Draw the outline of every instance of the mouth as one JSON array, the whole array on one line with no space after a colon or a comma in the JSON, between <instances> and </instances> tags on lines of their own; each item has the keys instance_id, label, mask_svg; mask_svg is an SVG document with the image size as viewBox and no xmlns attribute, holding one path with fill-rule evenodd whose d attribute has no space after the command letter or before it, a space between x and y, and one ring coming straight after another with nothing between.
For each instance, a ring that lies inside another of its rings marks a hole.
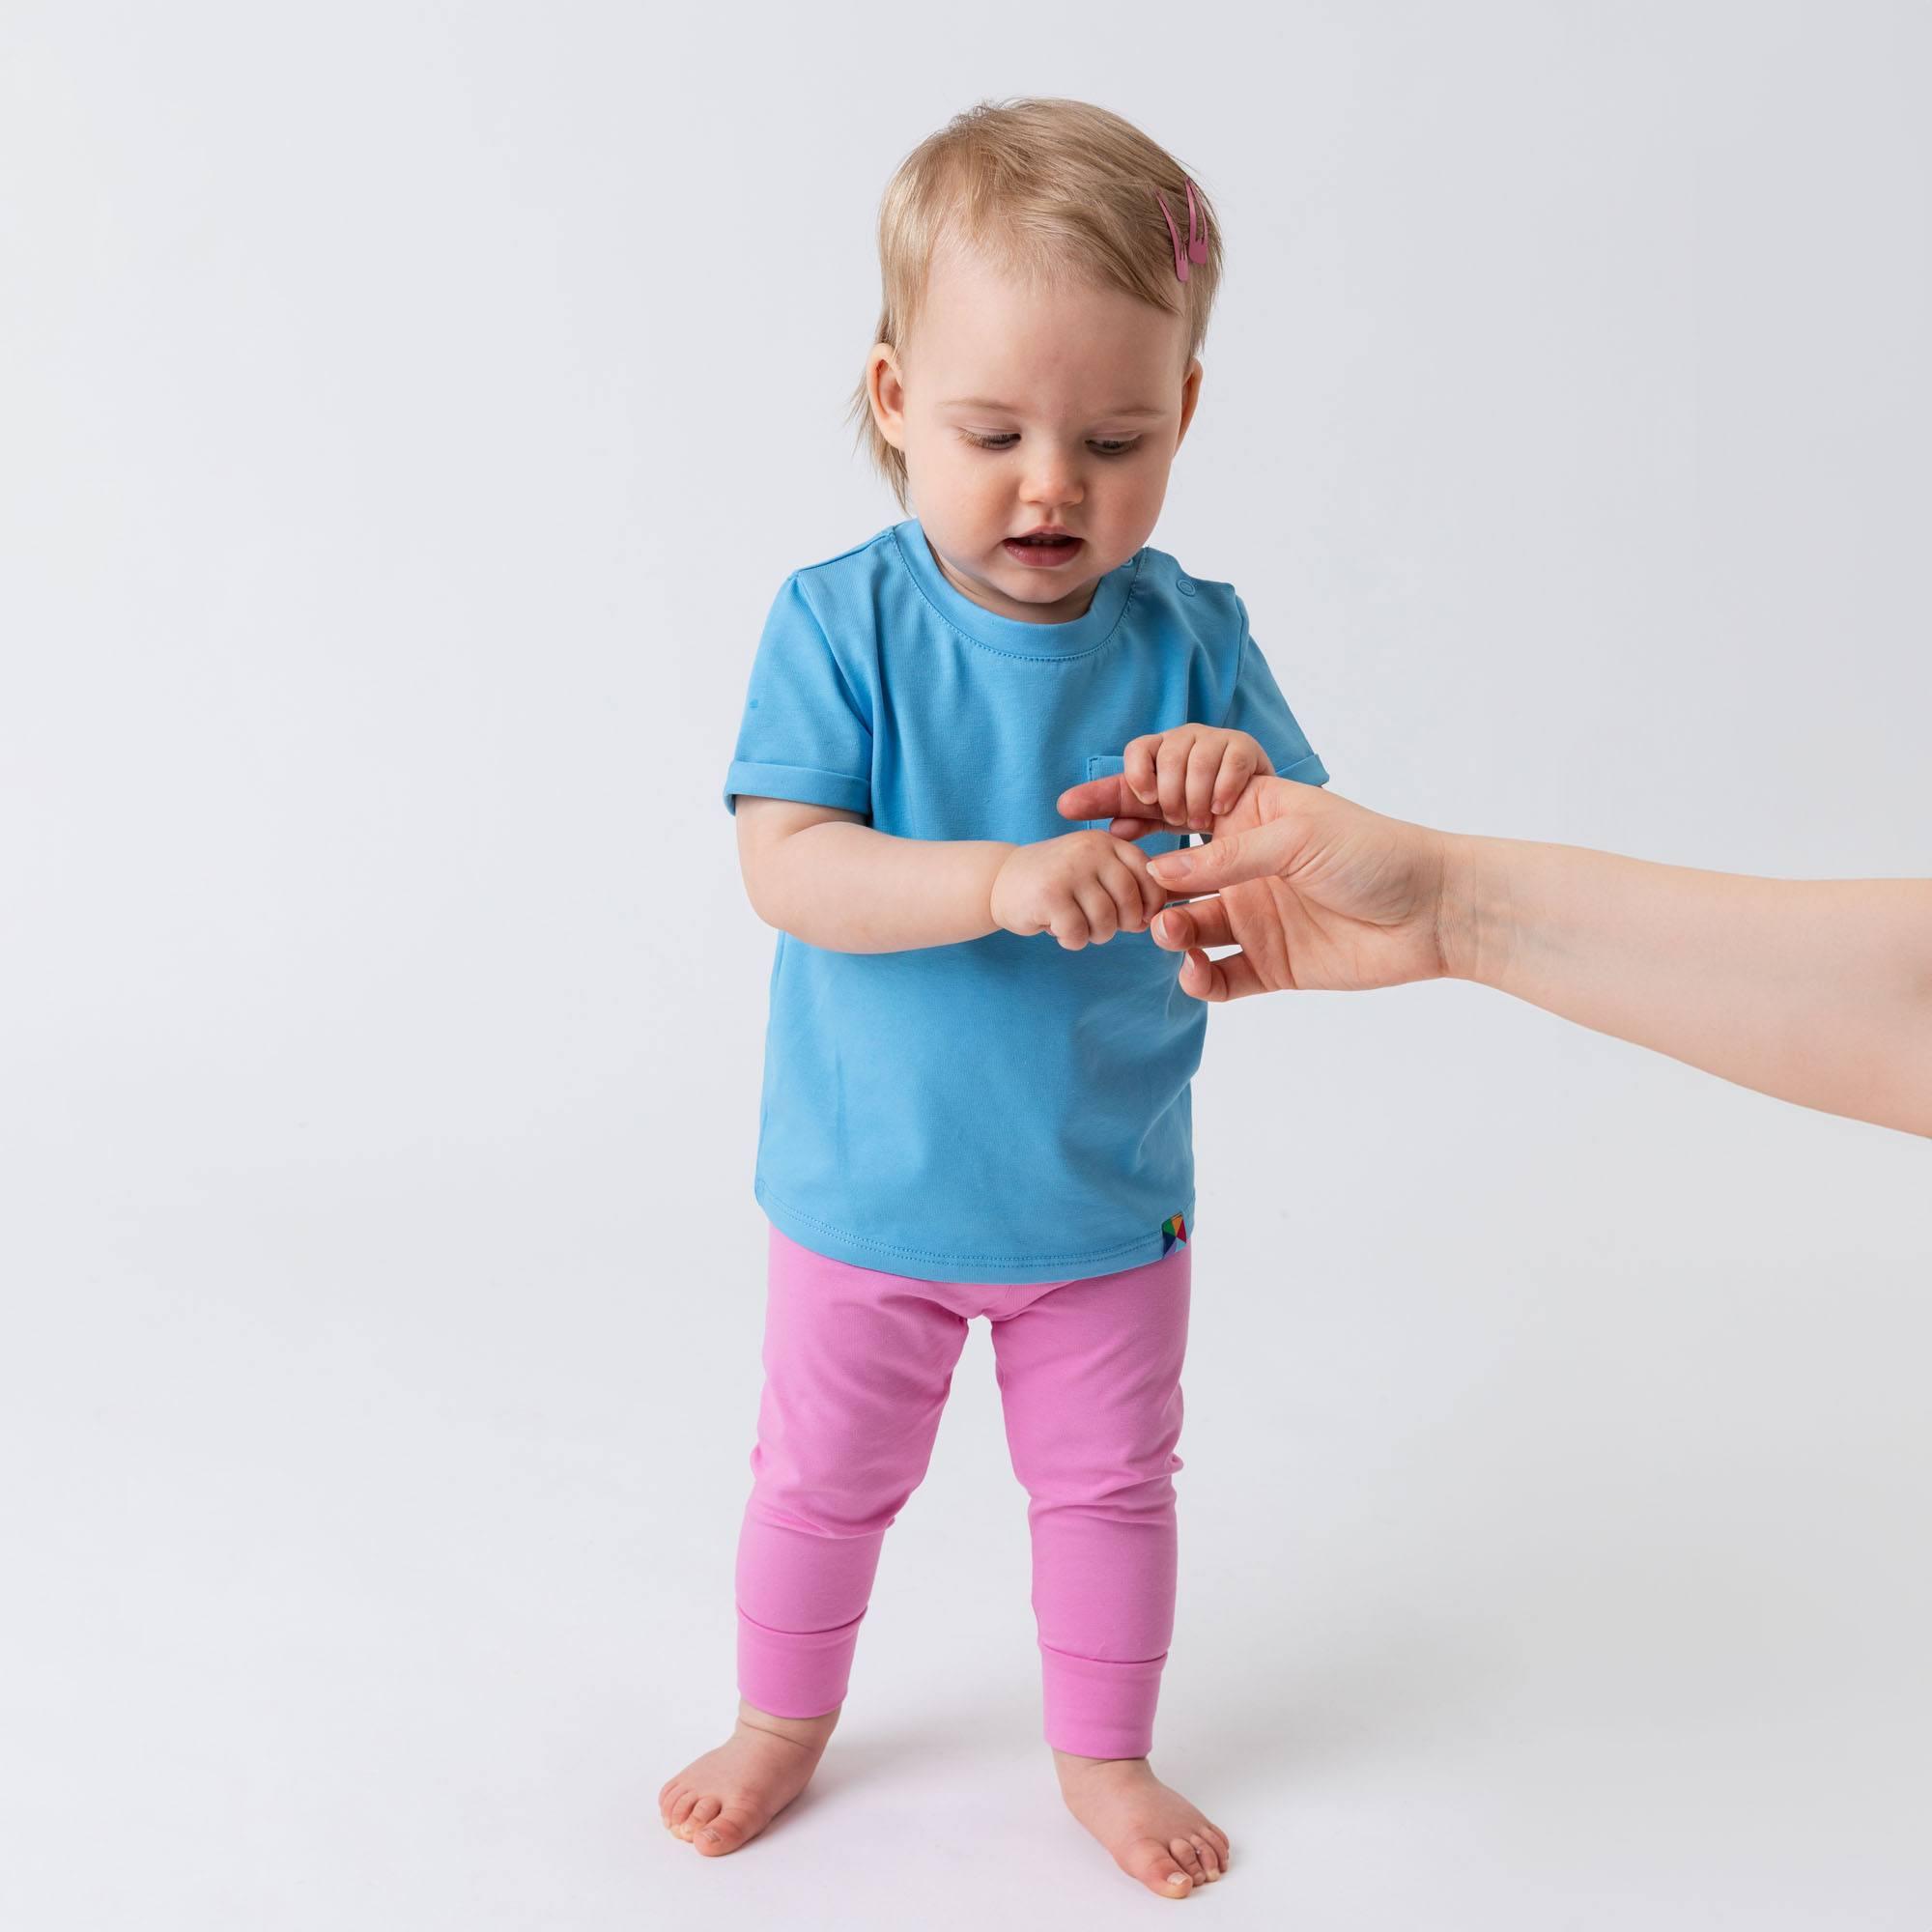
<instances>
[{"instance_id":1,"label":"mouth","mask_svg":"<svg viewBox=\"0 0 1932 1932\"><path fill-rule=\"evenodd\" d=\"M1002 550L1016 562L1036 568L1050 568L1064 566L1084 551L1084 540L1070 533L1053 526L1043 526L1023 536L1005 539Z\"/></svg>"}]
</instances>

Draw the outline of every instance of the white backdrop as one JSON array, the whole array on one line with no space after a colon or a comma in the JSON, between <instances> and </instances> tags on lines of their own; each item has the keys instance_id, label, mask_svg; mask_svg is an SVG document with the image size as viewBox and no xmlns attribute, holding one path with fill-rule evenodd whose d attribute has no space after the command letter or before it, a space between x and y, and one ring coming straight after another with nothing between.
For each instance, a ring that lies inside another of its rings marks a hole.
<instances>
[{"instance_id":1,"label":"white backdrop","mask_svg":"<svg viewBox=\"0 0 1932 1932\"><path fill-rule=\"evenodd\" d=\"M1136 117L1216 194L1230 259L1201 408L1154 543L1244 592L1261 642L1342 792L1432 822L1784 875L1930 872L1931 33L1910 2L1211 6L931 9L13 4L0 21L0 1918L25 1928L293 1928L1114 1926L1138 1898L1059 1810L1037 1727L1022 1512L977 1335L926 1486L893 1537L844 1729L814 1794L751 1853L708 1866L657 1831L655 1789L729 1720L731 1553L756 1394L762 1230L750 1190L769 936L743 902L720 787L759 622L780 580L897 516L839 424L876 314L873 209L903 151L976 98L1072 93ZM1236 1836L1225 1923L1340 1928L1924 1928L1929 1914L1932 1203L1923 1143L1767 1102L1470 988L1264 1002L1215 1015L1197 1100L1201 1162L1180 1622L1156 1764Z\"/></svg>"}]
</instances>

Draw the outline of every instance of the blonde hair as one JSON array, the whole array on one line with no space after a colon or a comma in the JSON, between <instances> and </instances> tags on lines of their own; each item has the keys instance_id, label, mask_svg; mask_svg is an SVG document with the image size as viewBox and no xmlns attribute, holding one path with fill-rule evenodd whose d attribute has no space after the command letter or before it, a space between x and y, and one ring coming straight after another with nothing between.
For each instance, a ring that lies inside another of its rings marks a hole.
<instances>
[{"instance_id":1,"label":"blonde hair","mask_svg":"<svg viewBox=\"0 0 1932 1932\"><path fill-rule=\"evenodd\" d=\"M953 231L1003 269L1047 285L1066 277L1121 291L1186 320L1190 359L1202 346L1223 266L1220 222L1192 172L1126 120L1096 105L1062 98L981 101L925 139L902 161L883 193L877 228L884 302L874 340L902 353L924 296L931 260L941 237ZM872 415L867 379L862 375L847 412L903 510L910 509L904 454L887 441ZM1172 239L1155 195L1163 195L1185 247L1188 224L1187 181L1208 229L1208 255L1183 283L1177 278Z\"/></svg>"}]
</instances>

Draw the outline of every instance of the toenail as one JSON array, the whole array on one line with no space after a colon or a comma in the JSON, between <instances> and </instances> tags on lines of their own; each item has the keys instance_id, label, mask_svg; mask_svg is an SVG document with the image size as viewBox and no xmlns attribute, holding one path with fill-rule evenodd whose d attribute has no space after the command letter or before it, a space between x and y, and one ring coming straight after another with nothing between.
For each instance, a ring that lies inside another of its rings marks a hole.
<instances>
[{"instance_id":1,"label":"toenail","mask_svg":"<svg viewBox=\"0 0 1932 1932\"><path fill-rule=\"evenodd\" d=\"M714 1830L706 1829L701 1834L707 1843L719 1843L719 1835Z\"/></svg>"},{"instance_id":2,"label":"toenail","mask_svg":"<svg viewBox=\"0 0 1932 1932\"><path fill-rule=\"evenodd\" d=\"M1184 1873L1178 1871L1169 1875L1168 1883L1172 1885L1185 1884L1189 1881Z\"/></svg>"}]
</instances>

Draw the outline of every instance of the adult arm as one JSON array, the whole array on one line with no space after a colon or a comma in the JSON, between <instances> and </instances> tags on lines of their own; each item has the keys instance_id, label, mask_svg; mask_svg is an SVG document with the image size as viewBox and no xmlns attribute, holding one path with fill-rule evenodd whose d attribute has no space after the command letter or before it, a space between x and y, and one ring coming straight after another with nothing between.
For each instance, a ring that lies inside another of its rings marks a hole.
<instances>
[{"instance_id":1,"label":"adult arm","mask_svg":"<svg viewBox=\"0 0 1932 1932\"><path fill-rule=\"evenodd\" d=\"M1195 997L1215 1001L1284 988L1361 989L1446 976L1489 985L1587 1027L1654 1049L1750 1088L1812 1107L1932 1136L1932 880L1781 881L1691 870L1573 847L1451 835L1379 815L1331 792L1258 777L1208 846L1162 856L1149 869L1171 893L1217 896L1161 912L1152 928L1157 944L1188 952L1180 984ZM1062 811L1090 818L1135 805L1107 779L1067 794ZM1212 961L1202 949L1229 945L1240 952Z\"/></svg>"},{"instance_id":2,"label":"adult arm","mask_svg":"<svg viewBox=\"0 0 1932 1932\"><path fill-rule=\"evenodd\" d=\"M1749 1088L1810 1107L1932 1136L1932 880L1787 881L1692 870L1572 847L1465 837L1451 845L1442 930L1451 971L1594 1029L1657 1050Z\"/></svg>"}]
</instances>

